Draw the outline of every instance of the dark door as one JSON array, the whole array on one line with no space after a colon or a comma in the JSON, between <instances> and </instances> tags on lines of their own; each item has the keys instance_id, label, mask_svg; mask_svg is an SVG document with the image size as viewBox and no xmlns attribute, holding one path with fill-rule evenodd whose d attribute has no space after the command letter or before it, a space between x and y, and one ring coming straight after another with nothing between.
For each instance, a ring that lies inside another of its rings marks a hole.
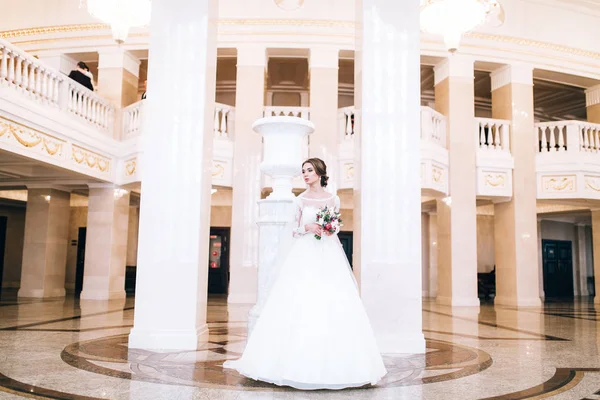
<instances>
[{"instance_id":1,"label":"dark door","mask_svg":"<svg viewBox=\"0 0 600 400\"><path fill-rule=\"evenodd\" d=\"M352 268L353 246L353 232L339 232L338 237L341 243L349 263Z\"/></svg>"},{"instance_id":2,"label":"dark door","mask_svg":"<svg viewBox=\"0 0 600 400\"><path fill-rule=\"evenodd\" d=\"M81 292L83 287L84 271L85 253L86 237L86 227L80 227L78 232L77 255L76 273L75 286L75 297L79 296Z\"/></svg>"},{"instance_id":3,"label":"dark door","mask_svg":"<svg viewBox=\"0 0 600 400\"><path fill-rule=\"evenodd\" d=\"M208 265L209 269L208 284L208 293L215 294L224 294L228 293L229 279L229 242L230 228L215 228L211 227L210 231L209 246L209 256Z\"/></svg>"},{"instance_id":4,"label":"dark door","mask_svg":"<svg viewBox=\"0 0 600 400\"><path fill-rule=\"evenodd\" d=\"M572 241L542 240L543 254L543 273L545 298L555 297L574 297L573 280Z\"/></svg>"},{"instance_id":5,"label":"dark door","mask_svg":"<svg viewBox=\"0 0 600 400\"><path fill-rule=\"evenodd\" d=\"M0 218L0 299L1 297L2 293L3 273L4 263L5 247L6 241L7 219L5 215Z\"/></svg>"}]
</instances>

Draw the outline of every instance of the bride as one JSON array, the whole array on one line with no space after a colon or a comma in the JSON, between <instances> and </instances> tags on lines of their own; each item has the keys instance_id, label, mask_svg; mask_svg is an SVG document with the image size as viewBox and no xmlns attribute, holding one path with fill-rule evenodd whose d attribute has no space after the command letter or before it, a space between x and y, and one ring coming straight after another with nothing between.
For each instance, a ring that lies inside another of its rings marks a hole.
<instances>
[{"instance_id":1,"label":"bride","mask_svg":"<svg viewBox=\"0 0 600 400\"><path fill-rule=\"evenodd\" d=\"M223 367L231 368L252 379L308 390L313 389L340 389L377 383L387 372L378 349L374 335L359 295L355 281L337 235L324 231L316 222L316 211L325 206L332 206L339 212L340 198L325 191L328 180L325 163L316 157L305 161L302 166L302 175L308 187L306 191L295 198L296 226L289 234L294 236L293 244L280 265L279 273L271 288L269 296L248 340L241 359L226 362ZM322 236L322 240L316 240L315 235Z\"/></svg>"}]
</instances>

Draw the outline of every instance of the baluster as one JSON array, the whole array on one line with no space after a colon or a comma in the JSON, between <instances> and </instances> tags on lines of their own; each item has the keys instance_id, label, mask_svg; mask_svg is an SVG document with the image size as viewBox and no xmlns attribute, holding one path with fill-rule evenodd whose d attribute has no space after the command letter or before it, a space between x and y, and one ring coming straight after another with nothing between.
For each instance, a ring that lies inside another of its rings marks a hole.
<instances>
[{"instance_id":1,"label":"baluster","mask_svg":"<svg viewBox=\"0 0 600 400\"><path fill-rule=\"evenodd\" d=\"M220 108L216 107L215 108L213 120L213 135L217 137L221 136L220 135L220 120L219 116Z\"/></svg>"},{"instance_id":2,"label":"baluster","mask_svg":"<svg viewBox=\"0 0 600 400\"><path fill-rule=\"evenodd\" d=\"M60 101L59 95L60 85L60 81L56 76L53 80L54 89L53 92L53 100L54 104L58 106Z\"/></svg>"},{"instance_id":3,"label":"baluster","mask_svg":"<svg viewBox=\"0 0 600 400\"><path fill-rule=\"evenodd\" d=\"M36 67L36 73L35 92L38 97L41 94L42 90L42 79L43 73L41 68L40 67Z\"/></svg>"},{"instance_id":4,"label":"baluster","mask_svg":"<svg viewBox=\"0 0 600 400\"><path fill-rule=\"evenodd\" d=\"M26 58L23 63L23 70L22 77L21 86L24 91L28 91L29 79L29 69L31 64L30 63Z\"/></svg>"},{"instance_id":5,"label":"baluster","mask_svg":"<svg viewBox=\"0 0 600 400\"><path fill-rule=\"evenodd\" d=\"M8 58L8 50L5 46L2 50L2 57L0 63L0 80L4 80L7 79L8 73L8 62L7 64Z\"/></svg>"},{"instance_id":6,"label":"baluster","mask_svg":"<svg viewBox=\"0 0 600 400\"><path fill-rule=\"evenodd\" d=\"M556 144L555 129L558 129L555 127L551 127L550 130L550 142L549 147L550 145L550 151L556 151L556 147L555 149Z\"/></svg>"},{"instance_id":7,"label":"baluster","mask_svg":"<svg viewBox=\"0 0 600 400\"><path fill-rule=\"evenodd\" d=\"M561 152L565 150L565 142L564 137L565 135L566 127L562 127L557 129L558 140L557 144L558 146L556 150L557 152Z\"/></svg>"},{"instance_id":8,"label":"baluster","mask_svg":"<svg viewBox=\"0 0 600 400\"><path fill-rule=\"evenodd\" d=\"M35 94L36 82L36 71L37 67L33 64L32 63L30 68L29 83L29 90L31 94Z\"/></svg>"},{"instance_id":9,"label":"baluster","mask_svg":"<svg viewBox=\"0 0 600 400\"><path fill-rule=\"evenodd\" d=\"M41 87L40 86L40 91L42 98L42 100L45 104L47 97L48 93L47 92L47 74L45 70L40 70L40 75L41 75L40 79L40 83Z\"/></svg>"},{"instance_id":10,"label":"baluster","mask_svg":"<svg viewBox=\"0 0 600 400\"><path fill-rule=\"evenodd\" d=\"M352 117L353 115L352 111L347 111L344 113L345 117L346 124L345 131L345 136L346 138L350 138L353 133Z\"/></svg>"},{"instance_id":11,"label":"baluster","mask_svg":"<svg viewBox=\"0 0 600 400\"><path fill-rule=\"evenodd\" d=\"M11 52L10 53L8 63L8 77L7 77L9 84L13 84L15 79L15 53Z\"/></svg>"},{"instance_id":12,"label":"baluster","mask_svg":"<svg viewBox=\"0 0 600 400\"><path fill-rule=\"evenodd\" d=\"M598 151L600 147L600 141L598 135L598 130L591 127L589 129L591 133L594 138L594 152L598 152Z\"/></svg>"},{"instance_id":13,"label":"baluster","mask_svg":"<svg viewBox=\"0 0 600 400\"><path fill-rule=\"evenodd\" d=\"M221 136L228 137L227 122L227 118L229 110L225 109L221 109L221 121L220 128Z\"/></svg>"},{"instance_id":14,"label":"baluster","mask_svg":"<svg viewBox=\"0 0 600 400\"><path fill-rule=\"evenodd\" d=\"M23 58L22 60L21 56L17 56L16 61L15 86L16 85L18 89L21 89L22 77L22 64Z\"/></svg>"}]
</instances>

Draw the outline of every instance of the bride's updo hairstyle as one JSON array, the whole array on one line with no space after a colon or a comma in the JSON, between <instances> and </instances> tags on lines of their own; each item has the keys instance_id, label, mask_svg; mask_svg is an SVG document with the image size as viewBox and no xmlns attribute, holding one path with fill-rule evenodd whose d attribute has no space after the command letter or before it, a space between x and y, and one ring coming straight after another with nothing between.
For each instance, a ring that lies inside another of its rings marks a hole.
<instances>
[{"instance_id":1,"label":"bride's updo hairstyle","mask_svg":"<svg viewBox=\"0 0 600 400\"><path fill-rule=\"evenodd\" d=\"M302 163L302 167L307 163L312 165L315 171L320 178L320 183L322 187L326 187L329 179L327 175L327 169L326 165L324 161L318 158L310 158Z\"/></svg>"}]
</instances>

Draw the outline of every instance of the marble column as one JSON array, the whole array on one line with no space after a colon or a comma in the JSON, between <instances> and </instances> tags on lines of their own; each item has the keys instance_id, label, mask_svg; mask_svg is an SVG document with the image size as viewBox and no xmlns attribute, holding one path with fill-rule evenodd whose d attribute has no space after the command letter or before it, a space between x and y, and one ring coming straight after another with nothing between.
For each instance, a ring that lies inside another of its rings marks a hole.
<instances>
[{"instance_id":1,"label":"marble column","mask_svg":"<svg viewBox=\"0 0 600 400\"><path fill-rule=\"evenodd\" d=\"M315 47L310 48L309 66L310 70L310 118L315 126L315 133L310 136L309 156L321 158L328 166L328 173L332 187L336 186L338 164L337 159L339 138L337 125L338 89L339 49L334 47Z\"/></svg>"},{"instance_id":2,"label":"marble column","mask_svg":"<svg viewBox=\"0 0 600 400\"><path fill-rule=\"evenodd\" d=\"M586 233L586 224L577 223L575 228L576 230L576 241L577 245L576 250L577 263L576 280L576 286L578 287L578 291L577 295L582 296L589 296L589 293L587 285L587 274L588 268L587 264Z\"/></svg>"},{"instance_id":3,"label":"marble column","mask_svg":"<svg viewBox=\"0 0 600 400\"><path fill-rule=\"evenodd\" d=\"M65 296L65 280L68 244L68 233L70 213L70 193L52 188L42 188L38 186L28 186L28 195L25 222L25 231L21 277L21 286L18 292L18 297L34 297L38 298L61 297Z\"/></svg>"},{"instance_id":4,"label":"marble column","mask_svg":"<svg viewBox=\"0 0 600 400\"><path fill-rule=\"evenodd\" d=\"M109 100L118 107L125 107L136 102L138 97L139 75L140 60L127 51L120 47L113 47L99 50L99 58L97 84L97 91L99 95Z\"/></svg>"},{"instance_id":5,"label":"marble column","mask_svg":"<svg viewBox=\"0 0 600 400\"><path fill-rule=\"evenodd\" d=\"M129 192L111 184L89 184L88 207L83 286L81 294L81 300L104 300L125 298L125 273L127 249L129 209Z\"/></svg>"},{"instance_id":6,"label":"marble column","mask_svg":"<svg viewBox=\"0 0 600 400\"><path fill-rule=\"evenodd\" d=\"M257 119L263 117L266 57L266 49L260 45L248 44L238 47L237 54L236 99L233 185L232 202L232 217L230 259L230 282L228 296L228 303L255 303L257 294L258 225L258 207L257 202L261 197L260 169L259 169L262 147L261 136L252 130L252 125Z\"/></svg>"},{"instance_id":7,"label":"marble column","mask_svg":"<svg viewBox=\"0 0 600 400\"><path fill-rule=\"evenodd\" d=\"M357 110L355 125L359 134L355 137L355 164L354 261L359 279L361 295L382 353L425 353L425 341L422 333L421 242L420 137L420 50L419 3L412 0L357 0L357 18L355 75L355 106Z\"/></svg>"},{"instance_id":8,"label":"marble column","mask_svg":"<svg viewBox=\"0 0 600 400\"><path fill-rule=\"evenodd\" d=\"M600 85L596 85L586 90L587 121L594 123L600 123Z\"/></svg>"},{"instance_id":9,"label":"marble column","mask_svg":"<svg viewBox=\"0 0 600 400\"><path fill-rule=\"evenodd\" d=\"M195 349L209 337L206 323L210 216L210 203L216 68L216 30L218 1L214 0L152 0L153 9L150 27L150 50L149 77L153 92L146 101L145 123L144 160L144 171L141 197L134 326L129 337L129 347L153 349Z\"/></svg>"},{"instance_id":10,"label":"marble column","mask_svg":"<svg viewBox=\"0 0 600 400\"><path fill-rule=\"evenodd\" d=\"M594 303L596 304L600 304L600 256L598 256L600 253L600 209L592 209L592 242L593 248L592 252L593 256L593 270L595 279L594 280L594 290L595 294Z\"/></svg>"},{"instance_id":11,"label":"marble column","mask_svg":"<svg viewBox=\"0 0 600 400\"><path fill-rule=\"evenodd\" d=\"M71 71L76 69L79 60L73 58L66 54L43 53L38 55L38 59L45 64L53 68L68 76Z\"/></svg>"},{"instance_id":12,"label":"marble column","mask_svg":"<svg viewBox=\"0 0 600 400\"><path fill-rule=\"evenodd\" d=\"M514 159L513 182L513 195L510 201L496 204L494 209L495 221L496 292L495 304L509 306L540 306L538 252L536 173L536 152L537 140L534 128L533 75L532 66L523 64L507 65L491 73L492 93L492 117L511 121L511 152Z\"/></svg>"},{"instance_id":13,"label":"marble column","mask_svg":"<svg viewBox=\"0 0 600 400\"><path fill-rule=\"evenodd\" d=\"M438 242L438 290L437 303L450 306L479 306L477 287L477 239L476 184L476 147L474 105L474 70L473 59L463 55L455 54L435 66L435 108L448 118L447 135L449 158L449 182L450 196L437 202Z\"/></svg>"},{"instance_id":14,"label":"marble column","mask_svg":"<svg viewBox=\"0 0 600 400\"><path fill-rule=\"evenodd\" d=\"M438 232L437 213L433 212L429 212L429 260L430 264L429 273L429 297L433 298L437 298L438 294Z\"/></svg>"}]
</instances>

